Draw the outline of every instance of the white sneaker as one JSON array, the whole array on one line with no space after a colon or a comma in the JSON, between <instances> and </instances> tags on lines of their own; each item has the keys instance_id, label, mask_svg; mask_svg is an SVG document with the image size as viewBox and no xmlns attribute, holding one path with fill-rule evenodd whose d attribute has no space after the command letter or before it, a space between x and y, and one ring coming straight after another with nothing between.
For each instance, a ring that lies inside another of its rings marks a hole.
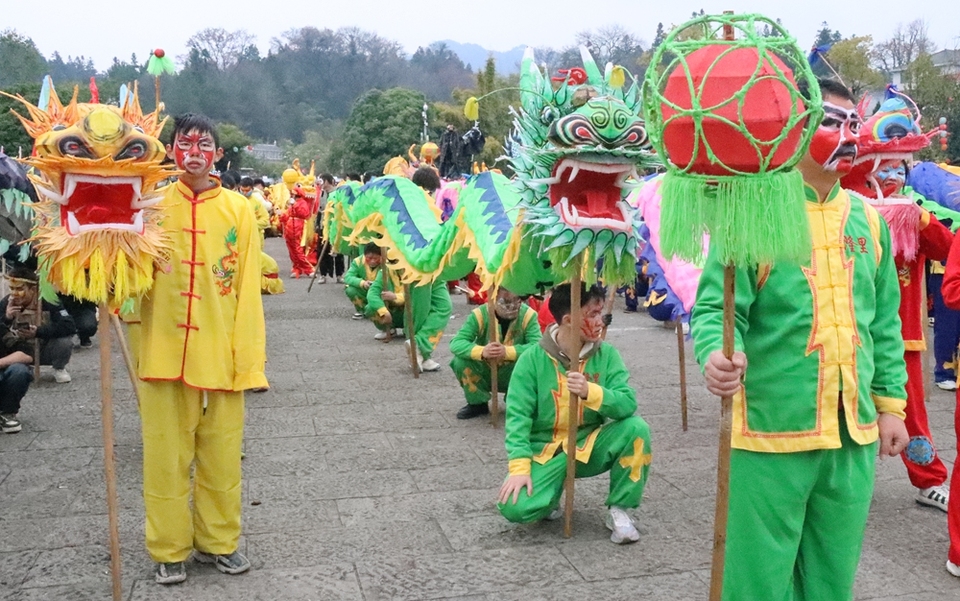
<instances>
[{"instance_id":1,"label":"white sneaker","mask_svg":"<svg viewBox=\"0 0 960 601\"><path fill-rule=\"evenodd\" d=\"M639 540L640 535L629 516L624 509L612 505L605 520L605 524L608 529L612 531L610 539L613 543L620 544L625 544L635 542Z\"/></svg>"},{"instance_id":2,"label":"white sneaker","mask_svg":"<svg viewBox=\"0 0 960 601\"><path fill-rule=\"evenodd\" d=\"M422 361L421 370L425 372L431 372L440 371L441 365L437 362L431 358L429 358Z\"/></svg>"},{"instance_id":3,"label":"white sneaker","mask_svg":"<svg viewBox=\"0 0 960 601\"><path fill-rule=\"evenodd\" d=\"M388 332L383 331L379 331L374 337L375 340L386 340L389 336Z\"/></svg>"},{"instance_id":4,"label":"white sneaker","mask_svg":"<svg viewBox=\"0 0 960 601\"><path fill-rule=\"evenodd\" d=\"M941 485L918 490L916 499L917 503L937 508L945 512L948 510L949 498L949 486L946 482Z\"/></svg>"},{"instance_id":5,"label":"white sneaker","mask_svg":"<svg viewBox=\"0 0 960 601\"><path fill-rule=\"evenodd\" d=\"M957 387L956 381L950 380L944 381L936 382L936 385L939 389L947 391L956 391Z\"/></svg>"},{"instance_id":6,"label":"white sneaker","mask_svg":"<svg viewBox=\"0 0 960 601\"><path fill-rule=\"evenodd\" d=\"M54 380L58 383L69 383L72 379L69 373L65 369L53 370Z\"/></svg>"},{"instance_id":7,"label":"white sneaker","mask_svg":"<svg viewBox=\"0 0 960 601\"><path fill-rule=\"evenodd\" d=\"M946 563L946 568L948 572L952 575L956 577L960 577L960 566L957 565L948 560Z\"/></svg>"},{"instance_id":8,"label":"white sneaker","mask_svg":"<svg viewBox=\"0 0 960 601\"><path fill-rule=\"evenodd\" d=\"M352 315L352 319L355 320L360 320L364 319L364 317L363 313L361 313L357 312Z\"/></svg>"}]
</instances>

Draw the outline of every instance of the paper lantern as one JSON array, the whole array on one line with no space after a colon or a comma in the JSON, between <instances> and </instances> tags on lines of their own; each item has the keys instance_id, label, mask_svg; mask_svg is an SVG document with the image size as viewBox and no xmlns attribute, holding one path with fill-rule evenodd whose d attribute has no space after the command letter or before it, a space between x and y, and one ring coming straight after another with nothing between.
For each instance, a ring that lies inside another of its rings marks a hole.
<instances>
[{"instance_id":1,"label":"paper lantern","mask_svg":"<svg viewBox=\"0 0 960 601\"><path fill-rule=\"evenodd\" d=\"M780 25L759 15L702 16L674 29L657 49L648 70L644 82L644 113L650 139L669 169L663 183L662 247L665 253L693 262L702 260L703 236L709 232L712 246L719 250L721 262L743 265L802 259L809 256L809 234L806 223L802 177L793 167L805 153L822 113L821 94L804 54ZM760 36L757 31L772 30L773 36Z\"/></svg>"},{"instance_id":2,"label":"paper lantern","mask_svg":"<svg viewBox=\"0 0 960 601\"><path fill-rule=\"evenodd\" d=\"M755 47L731 48L725 45L715 44L698 49L688 57L686 65L676 65L668 77L661 108L664 118L663 141L670 159L679 169L696 173L721 176L763 172L783 165L793 156L799 146L804 124L790 119L804 110L802 102L795 94L796 84L790 71L779 58L770 54L761 55ZM695 106L704 113L701 121L696 119Z\"/></svg>"}]
</instances>

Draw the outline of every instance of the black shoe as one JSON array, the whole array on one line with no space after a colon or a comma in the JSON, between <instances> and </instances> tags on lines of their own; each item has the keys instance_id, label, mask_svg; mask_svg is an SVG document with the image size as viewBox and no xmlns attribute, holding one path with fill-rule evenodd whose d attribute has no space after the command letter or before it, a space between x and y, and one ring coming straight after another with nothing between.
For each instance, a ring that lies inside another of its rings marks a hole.
<instances>
[{"instance_id":1,"label":"black shoe","mask_svg":"<svg viewBox=\"0 0 960 601\"><path fill-rule=\"evenodd\" d=\"M468 419L483 415L489 414L489 409L488 405L484 403L485 404L468 404L459 410L456 415L457 419Z\"/></svg>"}]
</instances>

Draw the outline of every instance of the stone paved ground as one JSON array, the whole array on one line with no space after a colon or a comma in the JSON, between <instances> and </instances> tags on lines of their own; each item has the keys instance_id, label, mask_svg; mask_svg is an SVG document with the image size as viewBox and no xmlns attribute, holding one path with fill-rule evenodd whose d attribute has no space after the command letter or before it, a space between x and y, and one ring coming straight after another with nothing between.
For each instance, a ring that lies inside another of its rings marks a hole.
<instances>
[{"instance_id":1,"label":"stone paved ground","mask_svg":"<svg viewBox=\"0 0 960 601\"><path fill-rule=\"evenodd\" d=\"M506 471L501 431L482 419L458 422L453 415L463 402L446 362L451 358L445 339L437 355L445 370L412 379L401 343L376 343L371 325L353 321L340 285L318 285L308 296L306 280L286 280L287 294L263 299L267 316L270 392L247 396L242 547L255 566L247 575L227 577L206 566L188 563L188 582L169 588L153 584L151 563L143 548L139 422L126 375L116 368L116 426L124 600L400 600L453 599L478 601L574 598L675 600L706 599L709 576L718 402L706 393L689 355L687 365L691 381L689 431L680 431L676 336L644 315L617 313L608 339L622 351L639 392L640 410L653 429L654 464L638 518L641 542L624 548L611 544L602 522L606 477L577 481L574 538L562 539L560 522L518 526L504 522L494 507L495 493ZM104 600L110 598L96 350L80 350L71 364L72 384L54 385L48 370L24 401L24 432L0 438L0 600ZM881 463L856 591L859 600L959 599L960 582L944 572L947 538L944 513L917 505L901 462L890 460ZM953 395L935 389L928 406L936 439L946 460L956 456L952 425ZM453 333L468 310L462 296L454 296ZM270 239L267 248L287 269L281 240Z\"/></svg>"}]
</instances>

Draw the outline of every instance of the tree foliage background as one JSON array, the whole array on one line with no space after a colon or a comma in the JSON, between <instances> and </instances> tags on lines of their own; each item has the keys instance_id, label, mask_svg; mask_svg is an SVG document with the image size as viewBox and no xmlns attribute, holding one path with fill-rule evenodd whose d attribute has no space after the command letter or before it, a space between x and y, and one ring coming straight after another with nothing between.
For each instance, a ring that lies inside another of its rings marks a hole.
<instances>
[{"instance_id":1,"label":"tree foliage background","mask_svg":"<svg viewBox=\"0 0 960 601\"><path fill-rule=\"evenodd\" d=\"M316 160L319 171L379 171L386 157L405 154L407 146L420 140L422 103L428 103L429 137L437 143L447 123L454 125L461 134L471 127L461 111L468 96L481 97L479 125L488 142L482 154L474 158L491 166L500 155L513 125L509 107L518 105L517 76L497 74L492 59L475 73L441 42L418 48L408 59L399 43L358 28L296 27L271 40L266 56L262 56L251 32L206 28L190 37L186 54L178 58L179 72L159 79L167 114L203 112L218 123L231 167L251 167L277 175L284 165L259 164L244 148L253 142L278 143L289 159L299 157L305 165ZM885 82L898 72L924 114L924 127L931 128L941 116L947 117L952 135L947 153L934 149L923 156L960 163L960 82L931 64L933 49L922 20L898 25L890 39L876 41L869 35L844 35L824 22L813 43L830 46L819 74L842 79L857 95L869 92L879 97ZM98 72L89 58L53 54L45 58L29 37L11 29L0 32L0 89L36 101L42 76L49 73L65 103L77 85L81 102L89 99L89 78L96 77L102 102L116 102L122 83L137 82L144 110L153 110L156 79L145 73L145 57L115 58L107 70ZM537 61L551 72L581 65L579 46L588 48L600 66L611 61L642 77L654 50L676 24L657 23L649 44L618 24L580 32L569 46L536 48ZM17 104L0 96L0 143L11 153L32 143L8 109Z\"/></svg>"}]
</instances>

